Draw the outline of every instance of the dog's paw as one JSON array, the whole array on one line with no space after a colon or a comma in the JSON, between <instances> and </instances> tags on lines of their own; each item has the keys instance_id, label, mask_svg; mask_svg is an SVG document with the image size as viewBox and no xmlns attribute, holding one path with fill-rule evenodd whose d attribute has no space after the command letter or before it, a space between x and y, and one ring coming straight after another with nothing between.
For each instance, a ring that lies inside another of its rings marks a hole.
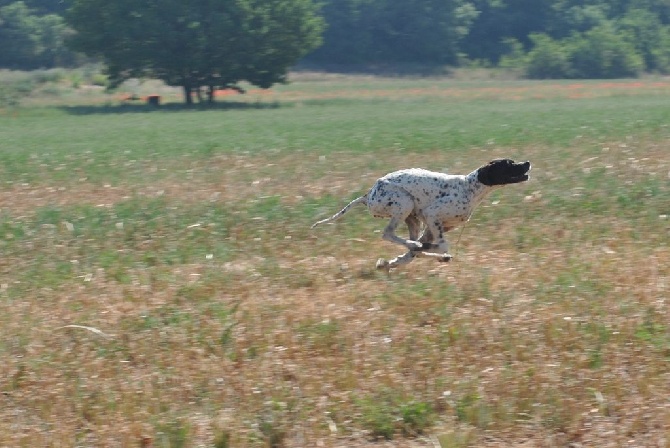
<instances>
[{"instance_id":1,"label":"dog's paw","mask_svg":"<svg viewBox=\"0 0 670 448\"><path fill-rule=\"evenodd\" d=\"M420 250L423 251L429 251L432 249L436 249L440 247L438 246L440 245L431 243L425 242L423 242Z\"/></svg>"},{"instance_id":2,"label":"dog's paw","mask_svg":"<svg viewBox=\"0 0 670 448\"><path fill-rule=\"evenodd\" d=\"M382 258L379 258L376 263L376 269L379 270L383 270L388 271L390 268L390 262Z\"/></svg>"},{"instance_id":3,"label":"dog's paw","mask_svg":"<svg viewBox=\"0 0 670 448\"><path fill-rule=\"evenodd\" d=\"M438 245L426 242L414 241L410 240L408 246L409 250L413 252L422 252L429 251L432 249L438 248Z\"/></svg>"},{"instance_id":4,"label":"dog's paw","mask_svg":"<svg viewBox=\"0 0 670 448\"><path fill-rule=\"evenodd\" d=\"M448 254L441 254L443 255L439 256L437 260L440 262L449 262L453 259L452 255Z\"/></svg>"},{"instance_id":5,"label":"dog's paw","mask_svg":"<svg viewBox=\"0 0 670 448\"><path fill-rule=\"evenodd\" d=\"M420 251L425 250L424 247L426 243L424 243L417 241L408 240L407 245L408 249L412 251Z\"/></svg>"}]
</instances>

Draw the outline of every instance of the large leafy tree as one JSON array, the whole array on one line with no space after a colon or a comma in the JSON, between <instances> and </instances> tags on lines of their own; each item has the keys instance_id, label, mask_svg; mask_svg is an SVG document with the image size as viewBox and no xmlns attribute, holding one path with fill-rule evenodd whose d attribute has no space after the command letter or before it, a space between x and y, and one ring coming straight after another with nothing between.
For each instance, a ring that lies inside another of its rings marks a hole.
<instances>
[{"instance_id":1,"label":"large leafy tree","mask_svg":"<svg viewBox=\"0 0 670 448\"><path fill-rule=\"evenodd\" d=\"M54 14L38 15L23 2L19 1L0 6L0 67L26 70L40 68L51 68L57 66L70 65L74 63L76 59L75 55L67 49L64 43L68 30L62 17Z\"/></svg>"},{"instance_id":2,"label":"large leafy tree","mask_svg":"<svg viewBox=\"0 0 670 448\"><path fill-rule=\"evenodd\" d=\"M23 0L26 6L33 10L39 15L50 14L62 14L67 8L70 0ZM16 0L0 0L0 7L16 2Z\"/></svg>"},{"instance_id":3,"label":"large leafy tree","mask_svg":"<svg viewBox=\"0 0 670 448\"><path fill-rule=\"evenodd\" d=\"M532 41L530 36L534 33L546 31L552 22L552 5L557 1L553 0L472 0L476 9L479 13L468 34L463 40L461 50L470 58L480 60L486 60L496 63L508 48L507 42L512 39L523 44L526 49L532 46Z\"/></svg>"},{"instance_id":4,"label":"large leafy tree","mask_svg":"<svg viewBox=\"0 0 670 448\"><path fill-rule=\"evenodd\" d=\"M264 89L284 81L288 69L307 53L319 45L323 23L313 0L145 0L73 0L66 19L76 31L71 43L74 48L89 55L101 57L106 63L110 80L116 84L133 77L156 77L170 85L183 87L186 103L192 103L192 94L205 87L211 103L217 88L238 88L238 82L247 81Z\"/></svg>"},{"instance_id":5,"label":"large leafy tree","mask_svg":"<svg viewBox=\"0 0 670 448\"><path fill-rule=\"evenodd\" d=\"M457 62L459 42L467 33L472 22L477 17L477 11L469 0L323 0L323 11L328 27L324 35L324 45L307 58L317 63L353 64L400 63L453 64Z\"/></svg>"},{"instance_id":6,"label":"large leafy tree","mask_svg":"<svg viewBox=\"0 0 670 448\"><path fill-rule=\"evenodd\" d=\"M29 11L25 4L21 2L16 3L0 8L0 37L2 41L12 43L9 45L2 45L0 52L0 67L19 68L31 67L29 65L32 59L37 52L37 26L35 17L31 16Z\"/></svg>"}]
</instances>

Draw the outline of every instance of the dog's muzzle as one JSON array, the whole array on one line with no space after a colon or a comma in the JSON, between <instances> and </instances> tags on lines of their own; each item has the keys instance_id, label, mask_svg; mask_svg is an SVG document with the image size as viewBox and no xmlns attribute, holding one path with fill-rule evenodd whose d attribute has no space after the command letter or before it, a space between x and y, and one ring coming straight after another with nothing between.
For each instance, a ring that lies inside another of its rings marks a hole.
<instances>
[{"instance_id":1,"label":"dog's muzzle","mask_svg":"<svg viewBox=\"0 0 670 448\"><path fill-rule=\"evenodd\" d=\"M519 168L519 174L513 176L509 179L514 183L524 182L530 179L529 173L531 169L531 165L530 161L526 161L517 165Z\"/></svg>"}]
</instances>

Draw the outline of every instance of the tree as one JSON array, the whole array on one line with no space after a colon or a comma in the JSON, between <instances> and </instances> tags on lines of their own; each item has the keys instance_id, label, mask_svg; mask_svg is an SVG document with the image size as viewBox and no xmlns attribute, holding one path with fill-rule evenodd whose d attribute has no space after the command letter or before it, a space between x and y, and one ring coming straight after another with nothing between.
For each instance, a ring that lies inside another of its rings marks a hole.
<instances>
[{"instance_id":1,"label":"tree","mask_svg":"<svg viewBox=\"0 0 670 448\"><path fill-rule=\"evenodd\" d=\"M479 13L469 32L462 42L462 50L470 59L482 59L497 63L499 59L508 49L508 43L510 38L522 44L527 51L532 45L531 34L545 32L554 19L552 6L555 0L471 0Z\"/></svg>"},{"instance_id":2,"label":"tree","mask_svg":"<svg viewBox=\"0 0 670 448\"><path fill-rule=\"evenodd\" d=\"M311 61L319 63L358 64L398 63L453 64L457 62L458 44L467 33L473 20L477 17L477 12L471 3L465 0L324 0L323 12L328 25L324 38L325 44L307 58Z\"/></svg>"},{"instance_id":3,"label":"tree","mask_svg":"<svg viewBox=\"0 0 670 448\"><path fill-rule=\"evenodd\" d=\"M52 68L56 66L70 65L75 62L76 56L65 47L64 41L68 31L63 19L59 16L54 14L39 16L23 2L19 1L0 7L0 43L0 67L28 70L38 68Z\"/></svg>"},{"instance_id":4,"label":"tree","mask_svg":"<svg viewBox=\"0 0 670 448\"><path fill-rule=\"evenodd\" d=\"M323 22L317 14L317 6L310 0L195 0L188 2L181 0L147 0L139 2L135 0L73 0L66 19L76 31L71 41L73 48L104 60L112 85L117 85L127 79L135 77L156 77L169 85L183 87L186 104L192 104L192 95L205 86L210 103L214 100L214 90L221 88L239 88L238 83L245 80L264 89L285 81L288 69L304 55L319 45Z\"/></svg>"},{"instance_id":5,"label":"tree","mask_svg":"<svg viewBox=\"0 0 670 448\"><path fill-rule=\"evenodd\" d=\"M643 56L646 70L667 73L670 69L670 30L668 26L662 24L658 16L649 10L643 9L631 9L617 21L617 27L618 33L634 46L637 52Z\"/></svg>"},{"instance_id":6,"label":"tree","mask_svg":"<svg viewBox=\"0 0 670 448\"><path fill-rule=\"evenodd\" d=\"M644 67L643 58L637 52L632 43L628 42L617 32L612 23L606 22L584 33L574 33L570 37L560 40L555 40L545 34L536 34L531 36L534 46L527 56L527 75L532 78L608 78L631 77L637 76Z\"/></svg>"},{"instance_id":7,"label":"tree","mask_svg":"<svg viewBox=\"0 0 670 448\"><path fill-rule=\"evenodd\" d=\"M37 52L37 39L34 37L37 33L37 26L35 17L30 14L30 11L23 2L17 2L0 8L0 41L10 43L0 46L0 67L4 67L16 69L23 68L30 68L31 62Z\"/></svg>"},{"instance_id":8,"label":"tree","mask_svg":"<svg viewBox=\"0 0 670 448\"><path fill-rule=\"evenodd\" d=\"M583 33L573 35L564 42L569 52L574 78L609 78L636 77L644 68L643 58L638 54L632 43L626 41L621 35L617 33L615 27L608 22Z\"/></svg>"},{"instance_id":9,"label":"tree","mask_svg":"<svg viewBox=\"0 0 670 448\"><path fill-rule=\"evenodd\" d=\"M545 34L541 33L539 34L531 34L530 38L533 43L533 49L528 53L527 62L526 73L528 77L536 79L548 79L565 78L569 77L570 71L570 64L568 52L561 43L553 39Z\"/></svg>"},{"instance_id":10,"label":"tree","mask_svg":"<svg viewBox=\"0 0 670 448\"><path fill-rule=\"evenodd\" d=\"M23 1L27 7L34 11L39 15L54 14L61 15L67 8L70 0L23 0ZM0 0L0 7L8 5L15 2L17 0Z\"/></svg>"}]
</instances>

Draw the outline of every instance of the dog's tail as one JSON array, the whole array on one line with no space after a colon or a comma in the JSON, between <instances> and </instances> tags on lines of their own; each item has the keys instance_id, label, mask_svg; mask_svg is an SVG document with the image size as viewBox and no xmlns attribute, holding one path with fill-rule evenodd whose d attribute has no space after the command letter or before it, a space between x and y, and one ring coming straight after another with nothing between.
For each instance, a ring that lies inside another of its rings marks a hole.
<instances>
[{"instance_id":1,"label":"dog's tail","mask_svg":"<svg viewBox=\"0 0 670 448\"><path fill-rule=\"evenodd\" d=\"M317 222L310 227L313 228L321 224L333 221L338 219L348 212L354 205L360 204L367 205L367 194L353 200L341 210L337 213L331 217Z\"/></svg>"}]
</instances>

